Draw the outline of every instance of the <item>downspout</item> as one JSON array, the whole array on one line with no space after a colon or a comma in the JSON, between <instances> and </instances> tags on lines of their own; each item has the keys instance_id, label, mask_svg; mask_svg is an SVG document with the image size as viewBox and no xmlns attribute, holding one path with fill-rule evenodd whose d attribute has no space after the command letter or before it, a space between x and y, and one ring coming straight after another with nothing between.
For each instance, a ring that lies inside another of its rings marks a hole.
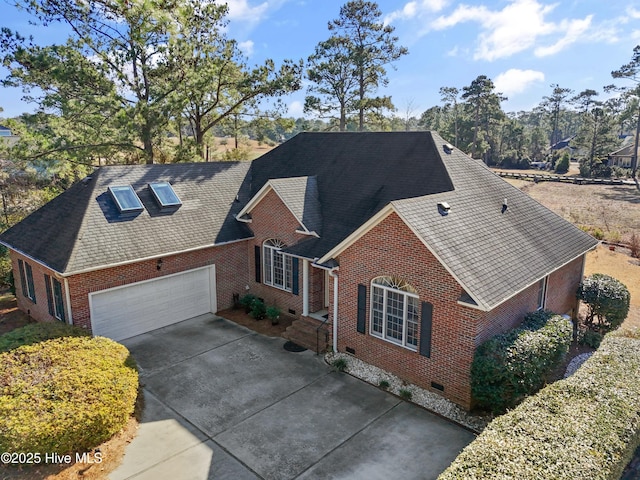
<instances>
[{"instance_id":1,"label":"downspout","mask_svg":"<svg viewBox=\"0 0 640 480\"><path fill-rule=\"evenodd\" d=\"M333 302L333 352L337 354L338 348L337 336L338 334L338 280L337 267L328 271L329 275L334 279L333 291L334 289Z\"/></svg>"},{"instance_id":2,"label":"downspout","mask_svg":"<svg viewBox=\"0 0 640 480\"><path fill-rule=\"evenodd\" d=\"M303 262L303 309L302 316L309 316L309 262L307 259L303 259L302 264Z\"/></svg>"},{"instance_id":3,"label":"downspout","mask_svg":"<svg viewBox=\"0 0 640 480\"><path fill-rule=\"evenodd\" d=\"M67 323L71 325L73 325L72 313L71 302L69 285L68 278L65 277L64 280L65 292L65 296L67 308Z\"/></svg>"}]
</instances>

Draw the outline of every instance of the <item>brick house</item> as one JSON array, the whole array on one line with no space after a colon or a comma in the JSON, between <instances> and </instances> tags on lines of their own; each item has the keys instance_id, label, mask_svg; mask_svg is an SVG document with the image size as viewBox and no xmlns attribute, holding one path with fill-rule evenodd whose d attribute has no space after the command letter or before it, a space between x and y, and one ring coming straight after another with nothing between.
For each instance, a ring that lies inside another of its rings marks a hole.
<instances>
[{"instance_id":1,"label":"brick house","mask_svg":"<svg viewBox=\"0 0 640 480\"><path fill-rule=\"evenodd\" d=\"M390 133L302 133L253 162L120 166L102 167L0 236L0 241L9 248L15 274L19 307L39 321L64 321L119 340L198 315L232 307L234 294L252 293L297 318L293 329L312 331L326 326L330 345L441 394L464 407L470 408L469 370L475 348L486 339L516 326L526 312L542 307L574 316L576 312L575 290L582 277L585 253L596 246L595 240L492 173L482 162L469 158L433 132Z\"/></svg>"}]
</instances>

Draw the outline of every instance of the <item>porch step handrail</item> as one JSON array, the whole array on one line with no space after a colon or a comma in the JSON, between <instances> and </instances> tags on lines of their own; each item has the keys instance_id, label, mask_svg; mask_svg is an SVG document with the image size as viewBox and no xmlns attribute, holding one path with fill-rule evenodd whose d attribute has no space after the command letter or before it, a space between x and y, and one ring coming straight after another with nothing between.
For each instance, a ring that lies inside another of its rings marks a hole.
<instances>
[{"instance_id":1,"label":"porch step handrail","mask_svg":"<svg viewBox=\"0 0 640 480\"><path fill-rule=\"evenodd\" d=\"M329 314L327 314L327 318L321 323L316 327L316 355L319 355L319 337L320 329L326 325L329 319ZM325 331L325 345L328 341L328 331Z\"/></svg>"}]
</instances>

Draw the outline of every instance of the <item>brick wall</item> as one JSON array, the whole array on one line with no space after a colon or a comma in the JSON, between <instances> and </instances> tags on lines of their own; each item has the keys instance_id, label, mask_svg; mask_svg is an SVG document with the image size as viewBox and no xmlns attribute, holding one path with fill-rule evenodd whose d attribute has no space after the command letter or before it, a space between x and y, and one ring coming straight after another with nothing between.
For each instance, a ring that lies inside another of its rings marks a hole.
<instances>
[{"instance_id":1,"label":"brick wall","mask_svg":"<svg viewBox=\"0 0 640 480\"><path fill-rule=\"evenodd\" d=\"M299 223L275 192L271 191L251 210L252 223L249 225L255 237L248 242L247 254L250 274L249 283L250 289L244 293L251 293L263 299L267 305L277 305L285 313L293 310L297 316L301 315L303 308L303 269L302 260L299 260L299 271L298 280L299 290L298 295L294 295L290 292L255 281L255 255L254 250L257 245L261 250L261 262L263 266L262 246L265 241L271 239L277 239L290 246L311 237L294 232L301 227ZM310 277L310 308L313 303L311 292L317 284L316 276L323 274L320 270L309 266Z\"/></svg>"},{"instance_id":2,"label":"brick wall","mask_svg":"<svg viewBox=\"0 0 640 480\"><path fill-rule=\"evenodd\" d=\"M534 285L508 300L489 313L457 304L463 289L396 214L393 213L341 254L338 259L339 265L338 351L344 352L348 348L355 350L355 356L395 374L405 380L440 394L466 408L471 407L470 368L476 346L492 336L507 331L519 325L526 313L537 309L539 285ZM426 301L433 305L431 355L428 359L418 353L373 336L369 335L371 281L378 276L399 276L416 289L422 302ZM582 270L582 257L550 275L547 292L547 308L560 313L570 312L575 306L575 293ZM357 333L357 284L367 285L367 317L366 334ZM431 381L444 386L444 391L432 389Z\"/></svg>"},{"instance_id":3,"label":"brick wall","mask_svg":"<svg viewBox=\"0 0 640 480\"><path fill-rule=\"evenodd\" d=\"M61 283L65 309L65 319L67 315L67 307L65 285L64 279L60 277L52 270L23 256L10 249L10 254L15 280L17 305L19 309L29 314L35 320L43 322L60 321L49 313L49 309L45 283L45 274L56 279ZM35 293L35 302L29 298L23 295L18 264L18 259L31 266Z\"/></svg>"},{"instance_id":4,"label":"brick wall","mask_svg":"<svg viewBox=\"0 0 640 480\"><path fill-rule=\"evenodd\" d=\"M338 351L345 352L347 347L355 350L355 356L395 374L407 381L441 394L466 408L470 407L469 371L475 346L476 327L484 312L459 305L457 301L462 292L461 287L397 215L393 213L342 253L338 259L339 265ZM425 301L433 304L431 355L428 359L416 352L370 335L369 330L371 281L378 276L399 276L417 290L421 302ZM367 285L367 319L366 334L357 333L357 284ZM431 381L444 386L444 391L432 389Z\"/></svg>"},{"instance_id":5,"label":"brick wall","mask_svg":"<svg viewBox=\"0 0 640 480\"><path fill-rule=\"evenodd\" d=\"M582 281L583 269L583 264L585 260L585 256L583 255L559 270L553 273L549 276L546 301L546 309L561 314L567 314L572 318L576 319L578 302L576 295L579 283Z\"/></svg>"},{"instance_id":6,"label":"brick wall","mask_svg":"<svg viewBox=\"0 0 640 480\"><path fill-rule=\"evenodd\" d=\"M493 336L505 332L518 326L523 319L526 313L538 310L540 284L535 284L500 305L485 316L478 325L476 345L479 345ZM577 310L577 299L575 294L582 277L582 266L585 256L581 256L548 276L545 309L560 314L567 314L575 318Z\"/></svg>"},{"instance_id":7,"label":"brick wall","mask_svg":"<svg viewBox=\"0 0 640 480\"><path fill-rule=\"evenodd\" d=\"M88 297L89 293L141 281L155 278L209 265L216 265L216 285L217 305L220 310L231 307L233 303L232 297L233 293L242 293L247 282L246 265L246 241L229 244L200 250L182 254L163 257L161 269L157 268L157 259L151 260L70 276L68 279L71 296L73 323L87 329L91 328L90 315Z\"/></svg>"}]
</instances>

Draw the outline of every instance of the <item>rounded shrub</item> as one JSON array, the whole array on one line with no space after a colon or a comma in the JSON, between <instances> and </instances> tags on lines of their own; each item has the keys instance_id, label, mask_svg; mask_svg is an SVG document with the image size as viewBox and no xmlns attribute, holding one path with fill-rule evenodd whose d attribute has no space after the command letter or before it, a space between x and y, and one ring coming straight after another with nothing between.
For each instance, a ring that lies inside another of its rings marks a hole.
<instances>
[{"instance_id":1,"label":"rounded shrub","mask_svg":"<svg viewBox=\"0 0 640 480\"><path fill-rule=\"evenodd\" d=\"M559 363L567 353L571 342L573 329L570 321L560 316L547 311L539 311L527 315L520 327L511 331L494 337L485 342L476 350L471 368L471 382L473 398L479 408L489 410L495 413L501 413L521 402L526 396L534 393L543 386L546 377Z\"/></svg>"},{"instance_id":2,"label":"rounded shrub","mask_svg":"<svg viewBox=\"0 0 640 480\"><path fill-rule=\"evenodd\" d=\"M75 451L87 451L107 440L122 429L133 412L138 390L138 375L134 363L125 347L111 340L100 337L64 337L13 349L0 355L0 450L9 452L68 453Z\"/></svg>"},{"instance_id":3,"label":"rounded shrub","mask_svg":"<svg viewBox=\"0 0 640 480\"><path fill-rule=\"evenodd\" d=\"M63 337L77 337L90 335L87 331L70 325L58 322L50 322L48 323L40 323L30 324L20 328L11 331L1 336L0 337L0 352L5 352L25 345L29 345L41 342L46 340Z\"/></svg>"},{"instance_id":4,"label":"rounded shrub","mask_svg":"<svg viewBox=\"0 0 640 480\"><path fill-rule=\"evenodd\" d=\"M587 327L600 330L601 335L619 327L628 315L630 303L630 293L626 286L616 279L607 275L596 273L585 279L578 288L577 297L587 305L588 309L587 315L585 321Z\"/></svg>"}]
</instances>

